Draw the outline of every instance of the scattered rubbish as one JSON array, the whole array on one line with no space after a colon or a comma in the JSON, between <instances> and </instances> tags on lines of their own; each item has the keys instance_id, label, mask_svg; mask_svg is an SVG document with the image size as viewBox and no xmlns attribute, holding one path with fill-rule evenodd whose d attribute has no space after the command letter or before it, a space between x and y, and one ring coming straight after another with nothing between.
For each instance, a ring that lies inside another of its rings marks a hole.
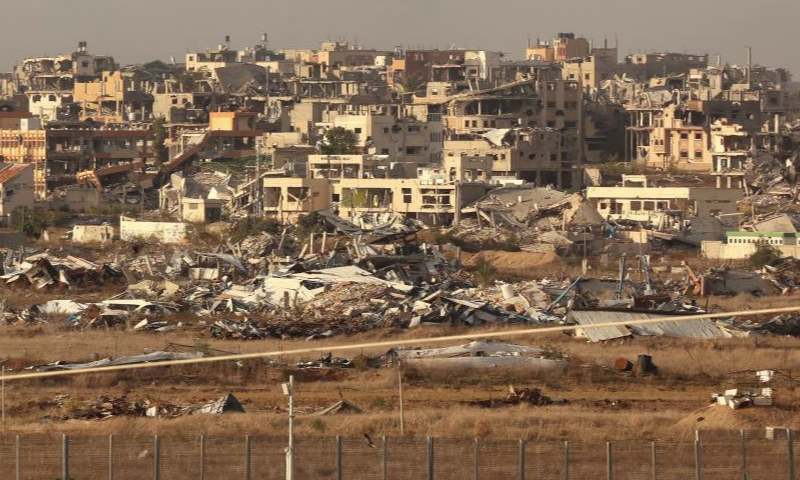
<instances>
[{"instance_id":1,"label":"scattered rubbish","mask_svg":"<svg viewBox=\"0 0 800 480\"><path fill-rule=\"evenodd\" d=\"M342 399L334 404L316 413L318 415L329 415L340 414L355 413L359 413L363 410L346 400Z\"/></svg>"},{"instance_id":2,"label":"scattered rubbish","mask_svg":"<svg viewBox=\"0 0 800 480\"><path fill-rule=\"evenodd\" d=\"M543 395L539 388L516 388L510 385L506 396L501 399L493 399L471 402L471 405L479 406L487 408L496 408L505 406L520 405L520 404L537 406L546 405L559 405L568 404L567 400L562 398Z\"/></svg>"},{"instance_id":3,"label":"scattered rubbish","mask_svg":"<svg viewBox=\"0 0 800 480\"><path fill-rule=\"evenodd\" d=\"M712 401L719 405L726 405L735 410L748 406L773 406L774 382L787 375L781 372L773 370L735 372L729 374L735 387L726 390L722 393L712 393Z\"/></svg>"}]
</instances>

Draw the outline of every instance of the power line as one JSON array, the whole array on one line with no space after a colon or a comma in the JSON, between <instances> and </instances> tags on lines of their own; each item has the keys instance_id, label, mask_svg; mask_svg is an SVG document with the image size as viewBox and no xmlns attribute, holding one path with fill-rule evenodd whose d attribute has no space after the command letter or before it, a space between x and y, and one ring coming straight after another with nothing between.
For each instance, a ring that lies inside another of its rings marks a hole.
<instances>
[{"instance_id":1,"label":"power line","mask_svg":"<svg viewBox=\"0 0 800 480\"><path fill-rule=\"evenodd\" d=\"M800 306L744 311L709 313L613 322L590 325L563 325L548 327L533 328L453 335L425 338L408 339L352 344L303 348L299 349L238 354L148 363L56 371L23 373L0 377L3 381L12 381L118 371L165 367L252 359L346 350L360 350L368 348L384 348L413 345L423 343L433 343L531 335L619 326L642 325L665 322L675 322L732 317L740 317L797 312L800 311Z\"/></svg>"}]
</instances>

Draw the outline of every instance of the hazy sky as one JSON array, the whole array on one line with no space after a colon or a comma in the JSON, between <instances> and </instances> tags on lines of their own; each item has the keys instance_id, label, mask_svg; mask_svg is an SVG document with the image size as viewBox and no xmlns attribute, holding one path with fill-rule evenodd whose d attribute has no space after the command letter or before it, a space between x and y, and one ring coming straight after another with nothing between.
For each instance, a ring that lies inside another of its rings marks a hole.
<instances>
[{"instance_id":1,"label":"hazy sky","mask_svg":"<svg viewBox=\"0 0 800 480\"><path fill-rule=\"evenodd\" d=\"M772 67L785 66L800 76L800 58L796 20L800 15L800 0L763 0L756 2L737 0L673 0L669 2L646 0L587 0L538 2L534 0L350 0L323 1L303 0L280 1L260 0L29 0L5 5L0 36L0 71L9 71L14 63L27 56L73 52L79 40L88 40L90 53L112 54L122 64L174 57L183 62L185 52L215 46L228 34L237 48L258 43L261 32L268 32L272 48L315 47L321 41L343 37L368 47L391 48L397 45L447 48L454 44L464 47L498 50L508 53L510 58L522 58L528 37L550 38L559 31L569 31L594 39L598 46L606 35L612 43L615 35L619 38L620 56L639 51L669 51L720 54L727 63L745 63L745 45L752 45L755 62Z\"/></svg>"}]
</instances>

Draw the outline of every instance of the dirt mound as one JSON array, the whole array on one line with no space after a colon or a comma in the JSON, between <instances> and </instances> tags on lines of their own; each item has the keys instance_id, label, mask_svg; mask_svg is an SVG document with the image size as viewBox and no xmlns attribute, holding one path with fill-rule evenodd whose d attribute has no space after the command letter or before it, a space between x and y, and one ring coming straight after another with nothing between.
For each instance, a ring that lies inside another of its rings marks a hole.
<instances>
[{"instance_id":1,"label":"dirt mound","mask_svg":"<svg viewBox=\"0 0 800 480\"><path fill-rule=\"evenodd\" d=\"M792 421L793 413L773 407L751 407L734 410L727 406L714 404L697 410L676 423L673 428L675 435L692 435L695 430L756 430L763 429L767 426L781 426L786 425Z\"/></svg>"},{"instance_id":2,"label":"dirt mound","mask_svg":"<svg viewBox=\"0 0 800 480\"><path fill-rule=\"evenodd\" d=\"M557 254L550 252L511 252L492 250L487 250L465 258L463 262L465 267L474 267L479 258L483 258L501 273L510 273L522 275L530 275L535 273L535 269L544 265L550 264L557 259Z\"/></svg>"}]
</instances>

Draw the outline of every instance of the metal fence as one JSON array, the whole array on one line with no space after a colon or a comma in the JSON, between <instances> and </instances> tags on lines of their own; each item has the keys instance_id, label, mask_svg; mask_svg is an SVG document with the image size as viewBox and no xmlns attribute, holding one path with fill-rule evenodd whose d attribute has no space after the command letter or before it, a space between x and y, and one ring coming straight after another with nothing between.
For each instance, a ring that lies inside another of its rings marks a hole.
<instances>
[{"instance_id":1,"label":"metal fence","mask_svg":"<svg viewBox=\"0 0 800 480\"><path fill-rule=\"evenodd\" d=\"M794 480L799 456L790 433L774 440L743 434L739 438L703 439L679 443L638 441L605 443L555 442L521 442L481 439L405 438L377 438L371 446L364 438L299 438L295 440L295 480L462 480L466 479L565 480L601 479L614 480ZM169 480L286 479L285 438L275 437L182 438L178 437L67 436L5 436L0 444L0 478L24 480L61 479L86 480L142 479Z\"/></svg>"}]
</instances>

